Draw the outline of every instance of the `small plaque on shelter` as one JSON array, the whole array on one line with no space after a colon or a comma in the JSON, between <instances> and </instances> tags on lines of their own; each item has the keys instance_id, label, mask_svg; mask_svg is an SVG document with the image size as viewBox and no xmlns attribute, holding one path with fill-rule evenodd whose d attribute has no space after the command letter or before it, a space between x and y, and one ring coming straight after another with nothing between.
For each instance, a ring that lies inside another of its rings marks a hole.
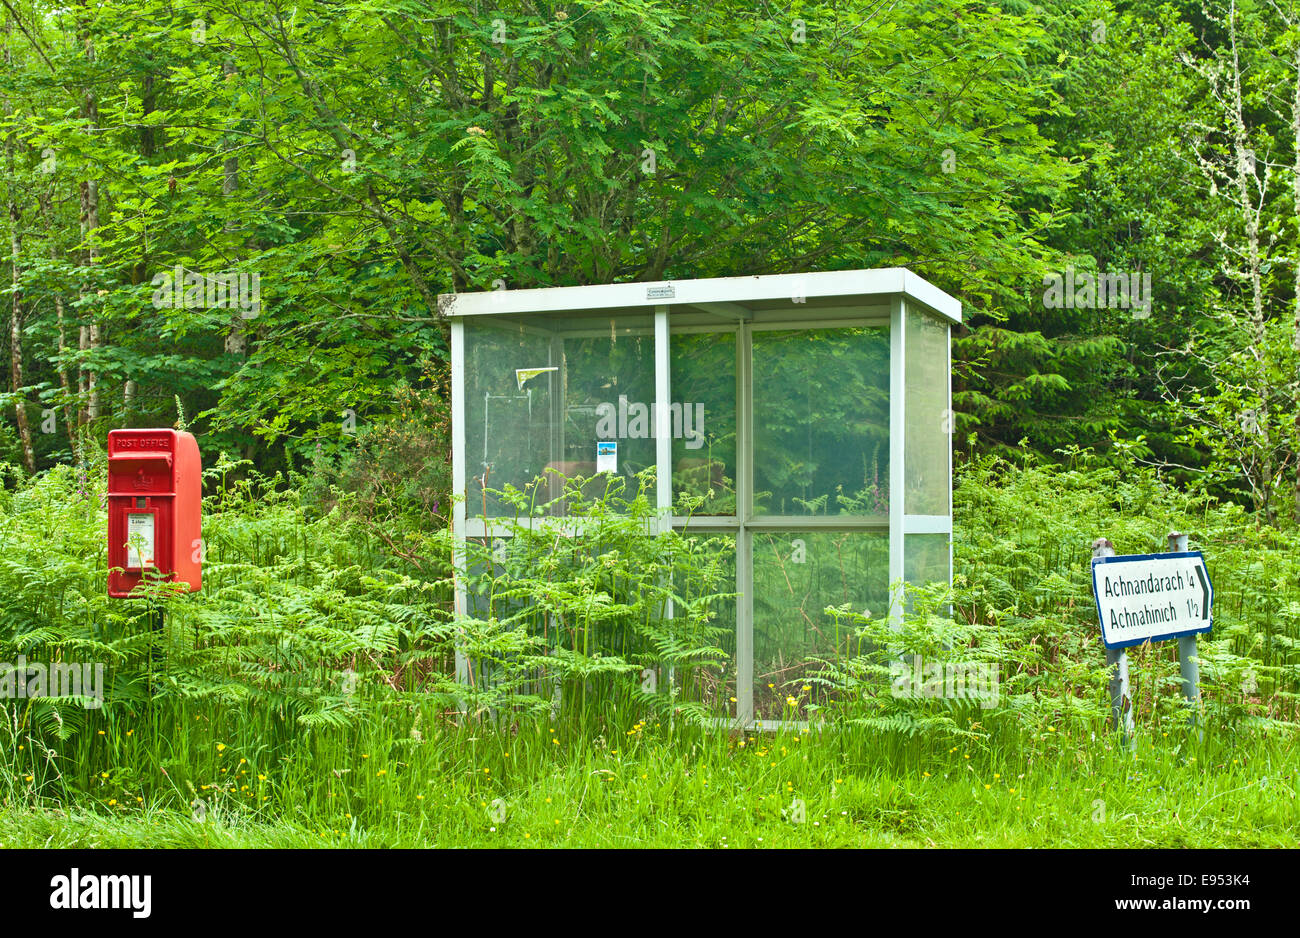
<instances>
[{"instance_id":1,"label":"small plaque on shelter","mask_svg":"<svg viewBox=\"0 0 1300 938\"><path fill-rule=\"evenodd\" d=\"M617 474L617 442L609 441L599 441L597 445L596 473L607 472Z\"/></svg>"}]
</instances>

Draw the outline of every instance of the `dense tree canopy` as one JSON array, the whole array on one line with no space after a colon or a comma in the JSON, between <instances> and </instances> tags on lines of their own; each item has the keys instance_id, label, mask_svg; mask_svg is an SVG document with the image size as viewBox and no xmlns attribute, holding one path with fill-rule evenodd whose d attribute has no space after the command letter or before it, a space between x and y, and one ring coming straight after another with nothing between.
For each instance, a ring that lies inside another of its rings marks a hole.
<instances>
[{"instance_id":1,"label":"dense tree canopy","mask_svg":"<svg viewBox=\"0 0 1300 938\"><path fill-rule=\"evenodd\" d=\"M436 295L452 291L904 265L965 301L968 321L955 340L959 450L1122 446L1181 475L1289 515L1296 483L1300 172L1300 9L1290 0L1214 0L1208 4L1136 2L811 2L792 8L734 2L465 3L428 0L167 3L3 1L4 285L9 332L0 455L33 470L66 459L112 426L192 421L209 449L237 450L266 469L355 445L353 426L390 427L410 417L410 392L437 395L447 344ZM1087 291L1107 275L1150 290L1146 307ZM242 298L212 302L215 283Z\"/></svg>"}]
</instances>

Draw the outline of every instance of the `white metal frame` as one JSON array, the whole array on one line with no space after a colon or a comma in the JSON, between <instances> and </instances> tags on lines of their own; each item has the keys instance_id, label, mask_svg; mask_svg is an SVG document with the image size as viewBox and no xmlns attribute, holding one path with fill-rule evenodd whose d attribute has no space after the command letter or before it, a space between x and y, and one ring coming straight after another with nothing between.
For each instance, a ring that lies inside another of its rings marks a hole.
<instances>
[{"instance_id":1,"label":"white metal frame","mask_svg":"<svg viewBox=\"0 0 1300 938\"><path fill-rule=\"evenodd\" d=\"M951 324L961 322L961 303L904 268L606 285L444 295L439 302L451 328L454 566L463 569L465 539L504 536L513 520L466 517L465 324L468 317L568 313L612 318L639 311L653 315L656 412L656 490L659 519L646 533L674 528L734 534L736 547L736 711L729 723L769 730L781 725L781 721L753 720L753 536L755 531L846 530L889 533L890 620L897 622L902 610L902 584L905 572L905 536L909 534L949 534L949 575L951 575L951 446L948 450L948 515L907 515L905 511L906 370L906 326L908 309L948 321L948 375L951 371ZM888 325L890 338L890 491L888 517L812 516L755 516L753 512L753 332ZM730 516L672 517L670 404L672 383L670 364L672 334L733 333L736 339L737 415L736 515ZM554 343L569 338L608 335L603 329L548 330L511 321L510 325L553 337L551 364L564 364ZM795 299L832 301L838 305L792 305L788 317L769 306L753 309L745 304ZM672 324L672 309L717 316L717 324ZM583 519L543 518L527 523L554 526L580 537ZM468 612L465 583L456 576L456 612ZM881 303L888 303L888 316L853 314ZM468 679L468 663L458 653L457 678ZM947 405L951 409L951 378Z\"/></svg>"},{"instance_id":2,"label":"white metal frame","mask_svg":"<svg viewBox=\"0 0 1300 938\"><path fill-rule=\"evenodd\" d=\"M517 290L498 290L467 294L445 294L439 297L442 314L451 317L478 315L627 310L660 306L715 306L721 318L749 319L749 310L742 304L776 300L842 298L845 305L897 296L908 296L953 323L961 322L961 302L903 267L884 269L757 276Z\"/></svg>"},{"instance_id":3,"label":"white metal frame","mask_svg":"<svg viewBox=\"0 0 1300 938\"><path fill-rule=\"evenodd\" d=\"M892 626L901 627L903 598L902 585L905 559L903 538L906 489L903 480L905 475L906 401L906 321L906 311L903 297L899 295L892 300L890 318L890 409L889 574L890 603L887 615Z\"/></svg>"}]
</instances>

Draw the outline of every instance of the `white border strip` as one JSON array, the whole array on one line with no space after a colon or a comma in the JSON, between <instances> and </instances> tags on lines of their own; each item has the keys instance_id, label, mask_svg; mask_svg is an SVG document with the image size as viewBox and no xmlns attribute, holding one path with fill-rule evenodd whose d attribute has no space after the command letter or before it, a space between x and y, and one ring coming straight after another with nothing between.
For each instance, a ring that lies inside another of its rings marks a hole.
<instances>
[{"instance_id":1,"label":"white border strip","mask_svg":"<svg viewBox=\"0 0 1300 938\"><path fill-rule=\"evenodd\" d=\"M952 520L950 516L936 515L904 515L903 531L904 535L921 534L943 534L952 535Z\"/></svg>"},{"instance_id":2,"label":"white border strip","mask_svg":"<svg viewBox=\"0 0 1300 938\"><path fill-rule=\"evenodd\" d=\"M668 300L674 305L686 305L753 302L788 299L794 296L829 297L909 296L950 321L961 322L961 302L905 268L880 269L648 282L514 290L495 290L472 293L439 295L439 308L444 316L511 314L656 307Z\"/></svg>"}]
</instances>

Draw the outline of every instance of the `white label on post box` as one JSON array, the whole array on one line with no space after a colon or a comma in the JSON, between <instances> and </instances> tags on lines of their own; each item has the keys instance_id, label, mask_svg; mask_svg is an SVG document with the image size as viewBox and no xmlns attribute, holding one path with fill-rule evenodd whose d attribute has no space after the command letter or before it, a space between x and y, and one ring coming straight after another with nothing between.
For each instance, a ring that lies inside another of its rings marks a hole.
<instances>
[{"instance_id":1,"label":"white label on post box","mask_svg":"<svg viewBox=\"0 0 1300 938\"><path fill-rule=\"evenodd\" d=\"M155 536L155 513L128 513L127 518L127 568L140 569L154 564ZM137 542L144 541L137 551Z\"/></svg>"},{"instance_id":2,"label":"white label on post box","mask_svg":"<svg viewBox=\"0 0 1300 938\"><path fill-rule=\"evenodd\" d=\"M598 441L597 446L597 452L596 469L597 473L608 472L617 474L617 443L610 441Z\"/></svg>"}]
</instances>

